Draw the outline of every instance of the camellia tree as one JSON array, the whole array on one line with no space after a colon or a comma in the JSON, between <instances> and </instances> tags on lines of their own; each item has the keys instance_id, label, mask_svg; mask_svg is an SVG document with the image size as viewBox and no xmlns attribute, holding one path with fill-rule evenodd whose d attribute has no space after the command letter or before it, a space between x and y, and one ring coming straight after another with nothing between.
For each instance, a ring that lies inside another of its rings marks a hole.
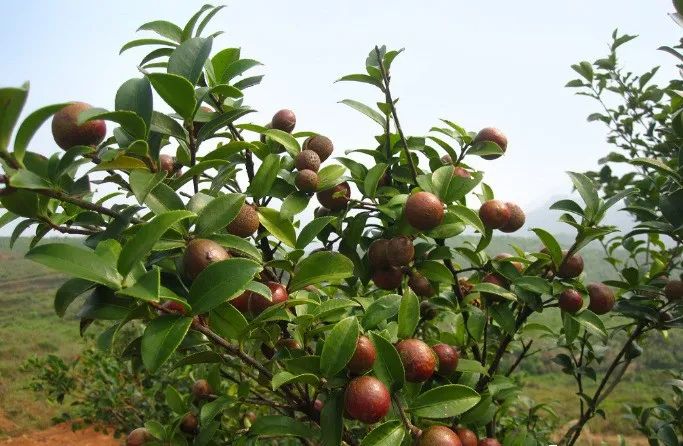
<instances>
[{"instance_id":1,"label":"camellia tree","mask_svg":"<svg viewBox=\"0 0 683 446\"><path fill-rule=\"evenodd\" d=\"M125 81L118 90L113 111L76 102L51 105L33 112L14 130L29 87L0 89L0 156L4 170L1 225L18 219L13 239L36 226L28 258L73 276L56 292L55 307L60 316L78 299L82 332L96 320L105 323L97 344L128 343L121 356L143 372L154 372L167 363L196 370L191 395L182 395L170 386L165 396L176 417L146 423L129 433L127 445L279 444L473 446L548 444L532 426L507 422L521 389L511 376L527 355L536 336L550 337L563 351L556 360L577 377L582 416L562 441L574 445L586 422L600 411L599 407L626 360L635 357L636 340L663 323L633 310L634 306L674 312L673 326L681 309L680 281L651 282L646 305L634 290L621 290L616 310L614 291L604 283L584 284L581 248L617 229L600 223L606 211L632 192L628 189L602 200L593 181L583 174L569 174L584 203L565 200L555 206L569 211L561 218L577 230L574 242L564 250L550 232L535 228L540 251L488 256L485 252L496 230L509 234L524 226L524 212L515 204L499 200L466 161L476 156L492 161L506 153L508 139L494 127L471 133L447 119L424 136L405 136L390 87L393 62L401 52L375 46L365 61L365 73L346 75L339 80L369 84L380 95L376 108L351 99L342 101L379 125L373 148L330 159L334 151L331 139L313 132L293 132L298 123L292 110L279 110L266 126L243 122L252 109L244 105L244 92L262 79L244 74L260 64L233 48L213 52L214 36L201 37L211 18L222 8L206 5L183 28L166 21L152 21L139 28L161 36L128 42L122 50L145 46L156 47L140 61L141 77ZM592 397L583 392L584 377L597 378L592 364L602 359L600 346L624 332L627 338ZM55 143L61 148L48 158L27 150L33 133L50 118ZM534 321L535 315L558 308L563 318L558 327ZM52 231L83 236L62 242L40 241ZM154 91L173 112L155 111ZM312 219L304 220L312 200L319 203ZM141 327L140 336L121 340L132 327ZM614 315L619 322L606 328L605 320ZM116 126L107 138L107 122Z\"/></svg>"}]
</instances>

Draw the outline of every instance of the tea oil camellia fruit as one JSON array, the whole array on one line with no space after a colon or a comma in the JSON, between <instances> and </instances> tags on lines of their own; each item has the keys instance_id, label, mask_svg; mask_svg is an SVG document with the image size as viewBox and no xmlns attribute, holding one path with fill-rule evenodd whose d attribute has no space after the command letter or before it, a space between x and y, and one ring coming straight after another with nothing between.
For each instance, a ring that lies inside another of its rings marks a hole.
<instances>
[{"instance_id":1,"label":"tea oil camellia fruit","mask_svg":"<svg viewBox=\"0 0 683 446\"><path fill-rule=\"evenodd\" d=\"M487 127L478 132L472 143L475 144L482 142L491 142L497 144L502 150L504 154L507 148L508 142L507 138L499 129L492 127ZM485 159L490 160L498 158L502 155L500 154L496 154L492 155L485 155L481 157Z\"/></svg>"},{"instance_id":2,"label":"tea oil camellia fruit","mask_svg":"<svg viewBox=\"0 0 683 446\"><path fill-rule=\"evenodd\" d=\"M352 357L347 366L347 367L352 374L361 375L372 369L372 367L376 359L377 353L374 345L367 336L362 335L357 339L356 348Z\"/></svg>"},{"instance_id":3,"label":"tea oil camellia fruit","mask_svg":"<svg viewBox=\"0 0 683 446\"><path fill-rule=\"evenodd\" d=\"M299 170L311 170L317 173L320 167L321 160L317 153L311 150L303 150L299 153L298 153L295 159L295 167Z\"/></svg>"},{"instance_id":4,"label":"tea oil camellia fruit","mask_svg":"<svg viewBox=\"0 0 683 446\"><path fill-rule=\"evenodd\" d=\"M271 121L271 125L273 129L275 129L290 133L293 131L296 125L296 117L293 111L288 109L284 109L277 112L273 117Z\"/></svg>"},{"instance_id":5,"label":"tea oil camellia fruit","mask_svg":"<svg viewBox=\"0 0 683 446\"><path fill-rule=\"evenodd\" d=\"M614 307L615 301L615 297L613 291L606 285L602 283L592 283L587 286L590 300L588 308L596 314L601 315L608 313Z\"/></svg>"},{"instance_id":6,"label":"tea oil camellia fruit","mask_svg":"<svg viewBox=\"0 0 683 446\"><path fill-rule=\"evenodd\" d=\"M332 153L334 149L333 143L328 137L321 135L315 135L306 139L303 144L302 148L305 150L310 150L316 153L319 157L321 162L327 160Z\"/></svg>"},{"instance_id":7,"label":"tea oil camellia fruit","mask_svg":"<svg viewBox=\"0 0 683 446\"><path fill-rule=\"evenodd\" d=\"M683 299L683 281L679 280L671 280L667 282L664 288L664 292L667 299L672 300L678 300Z\"/></svg>"},{"instance_id":8,"label":"tea oil camellia fruit","mask_svg":"<svg viewBox=\"0 0 683 446\"><path fill-rule=\"evenodd\" d=\"M411 271L409 275L408 284L410 288L417 296L422 297L430 297L435 294L435 290L431 283L424 275L417 271Z\"/></svg>"},{"instance_id":9,"label":"tea oil camellia fruit","mask_svg":"<svg viewBox=\"0 0 683 446\"><path fill-rule=\"evenodd\" d=\"M367 424L373 424L383 419L389 411L391 403L391 399L390 394L386 386L378 379L372 376L365 375L352 379L347 386L344 396L344 408L349 417Z\"/></svg>"},{"instance_id":10,"label":"tea oil camellia fruit","mask_svg":"<svg viewBox=\"0 0 683 446\"><path fill-rule=\"evenodd\" d=\"M385 239L375 239L370 245L368 249L368 260L372 268L376 270L381 269L387 269L390 265L388 257L388 249L389 240Z\"/></svg>"},{"instance_id":11,"label":"tea oil camellia fruit","mask_svg":"<svg viewBox=\"0 0 683 446\"><path fill-rule=\"evenodd\" d=\"M515 232L523 227L525 222L525 215L521 207L514 203L507 202L506 205L510 212L510 216L506 224L503 225L500 229L500 231L507 233Z\"/></svg>"},{"instance_id":12,"label":"tea oil camellia fruit","mask_svg":"<svg viewBox=\"0 0 683 446\"><path fill-rule=\"evenodd\" d=\"M297 172L295 179L295 184L298 189L303 192L311 193L316 191L318 187L319 183L319 176L314 170L305 169Z\"/></svg>"},{"instance_id":13,"label":"tea oil camellia fruit","mask_svg":"<svg viewBox=\"0 0 683 446\"><path fill-rule=\"evenodd\" d=\"M259 217L255 206L250 204L243 204L235 218L228 224L227 229L228 233L241 237L247 237L252 235L258 230L259 224Z\"/></svg>"},{"instance_id":14,"label":"tea oil camellia fruit","mask_svg":"<svg viewBox=\"0 0 683 446\"><path fill-rule=\"evenodd\" d=\"M316 194L318 200L322 206L333 211L338 211L346 208L350 198L350 187L347 182L343 182L333 187L322 191L321 191Z\"/></svg>"},{"instance_id":15,"label":"tea oil camellia fruit","mask_svg":"<svg viewBox=\"0 0 683 446\"><path fill-rule=\"evenodd\" d=\"M423 431L418 443L419 446L462 446L462 443L458 435L448 427L440 425L434 425Z\"/></svg>"},{"instance_id":16,"label":"tea oil camellia fruit","mask_svg":"<svg viewBox=\"0 0 683 446\"><path fill-rule=\"evenodd\" d=\"M399 342L396 347L405 369L406 380L410 382L417 383L426 381L431 378L437 367L437 357L433 350L425 343L418 339L406 339Z\"/></svg>"},{"instance_id":17,"label":"tea oil camellia fruit","mask_svg":"<svg viewBox=\"0 0 683 446\"><path fill-rule=\"evenodd\" d=\"M81 112L93 108L90 105L82 102L75 102L66 106L54 114L52 121L52 131L53 137L58 146L64 150L68 150L72 147L79 145L88 146L95 146L99 144L103 141L106 134L106 123L102 120L94 120L78 125L78 118Z\"/></svg>"},{"instance_id":18,"label":"tea oil camellia fruit","mask_svg":"<svg viewBox=\"0 0 683 446\"><path fill-rule=\"evenodd\" d=\"M500 229L504 227L509 223L511 215L511 211L507 204L499 200L490 200L483 203L479 210L479 217L486 228L491 229Z\"/></svg>"},{"instance_id":19,"label":"tea oil camellia fruit","mask_svg":"<svg viewBox=\"0 0 683 446\"><path fill-rule=\"evenodd\" d=\"M557 273L558 276L565 279L570 279L578 277L583 271L584 267L584 262L582 257L578 254L574 254L562 262ZM563 251L563 256L567 256L567 251Z\"/></svg>"},{"instance_id":20,"label":"tea oil camellia fruit","mask_svg":"<svg viewBox=\"0 0 683 446\"><path fill-rule=\"evenodd\" d=\"M180 430L185 433L189 434L193 434L193 435L197 433L199 424L199 419L194 413L188 412L182 419L180 423Z\"/></svg>"},{"instance_id":21,"label":"tea oil camellia fruit","mask_svg":"<svg viewBox=\"0 0 683 446\"><path fill-rule=\"evenodd\" d=\"M465 428L460 428L455 429L456 433L460 439L463 446L478 446L478 438L476 434L472 430Z\"/></svg>"},{"instance_id":22,"label":"tea oil camellia fruit","mask_svg":"<svg viewBox=\"0 0 683 446\"><path fill-rule=\"evenodd\" d=\"M177 172L176 166L176 162L175 158L169 155L165 154L161 154L159 157L159 167L160 171L166 172L168 177L175 175Z\"/></svg>"},{"instance_id":23,"label":"tea oil camellia fruit","mask_svg":"<svg viewBox=\"0 0 683 446\"><path fill-rule=\"evenodd\" d=\"M390 267L389 268L375 271L372 276L372 279L377 287L386 290L394 290L400 286L402 282L403 274L400 268Z\"/></svg>"},{"instance_id":24,"label":"tea oil camellia fruit","mask_svg":"<svg viewBox=\"0 0 683 446\"><path fill-rule=\"evenodd\" d=\"M289 297L287 290L282 284L275 282L269 282L266 284L271 291L271 299L270 301L260 294L252 293L249 300L249 310L254 316L258 315L270 307L286 301Z\"/></svg>"},{"instance_id":25,"label":"tea oil camellia fruit","mask_svg":"<svg viewBox=\"0 0 683 446\"><path fill-rule=\"evenodd\" d=\"M206 379L199 379L193 383L192 390L192 395L196 400L200 400L205 399L209 397L214 393L212 388Z\"/></svg>"},{"instance_id":26,"label":"tea oil camellia fruit","mask_svg":"<svg viewBox=\"0 0 683 446\"><path fill-rule=\"evenodd\" d=\"M152 440L152 436L146 428L141 427L135 429L128 434L125 445L128 446L143 446L148 442Z\"/></svg>"},{"instance_id":27,"label":"tea oil camellia fruit","mask_svg":"<svg viewBox=\"0 0 683 446\"><path fill-rule=\"evenodd\" d=\"M185 274L189 279L194 280L206 267L215 262L229 259L230 255L222 246L212 240L204 239L194 239L188 243L183 259L183 265Z\"/></svg>"},{"instance_id":28,"label":"tea oil camellia fruit","mask_svg":"<svg viewBox=\"0 0 683 446\"><path fill-rule=\"evenodd\" d=\"M422 191L412 194L407 200L405 206L405 215L409 224L415 228L422 231L428 231L435 228L441 224L444 217L444 206L440 199L432 193Z\"/></svg>"},{"instance_id":29,"label":"tea oil camellia fruit","mask_svg":"<svg viewBox=\"0 0 683 446\"><path fill-rule=\"evenodd\" d=\"M235 308L243 314L247 314L249 311L249 303L251 296L252 292L247 290L235 298L229 301Z\"/></svg>"},{"instance_id":30,"label":"tea oil camellia fruit","mask_svg":"<svg viewBox=\"0 0 683 446\"><path fill-rule=\"evenodd\" d=\"M408 237L402 236L391 238L386 246L388 262L393 266L407 266L413 260L415 252L413 242Z\"/></svg>"},{"instance_id":31,"label":"tea oil camellia fruit","mask_svg":"<svg viewBox=\"0 0 683 446\"><path fill-rule=\"evenodd\" d=\"M581 295L577 290L573 289L567 289L561 293L558 299L560 309L569 313L574 314L578 312L583 306L583 299Z\"/></svg>"},{"instance_id":32,"label":"tea oil camellia fruit","mask_svg":"<svg viewBox=\"0 0 683 446\"><path fill-rule=\"evenodd\" d=\"M469 171L468 171L462 167L458 166L454 166L453 171L453 175L457 177L464 178L470 179L472 176Z\"/></svg>"},{"instance_id":33,"label":"tea oil camellia fruit","mask_svg":"<svg viewBox=\"0 0 683 446\"><path fill-rule=\"evenodd\" d=\"M485 438L481 440L480 440L478 444L478 446L501 446L501 444L497 439L493 438Z\"/></svg>"},{"instance_id":34,"label":"tea oil camellia fruit","mask_svg":"<svg viewBox=\"0 0 683 446\"><path fill-rule=\"evenodd\" d=\"M437 356L438 360L438 367L437 371L439 375L446 377L450 376L457 368L459 357L458 351L452 346L443 343L441 344L437 344L432 347L433 350Z\"/></svg>"}]
</instances>

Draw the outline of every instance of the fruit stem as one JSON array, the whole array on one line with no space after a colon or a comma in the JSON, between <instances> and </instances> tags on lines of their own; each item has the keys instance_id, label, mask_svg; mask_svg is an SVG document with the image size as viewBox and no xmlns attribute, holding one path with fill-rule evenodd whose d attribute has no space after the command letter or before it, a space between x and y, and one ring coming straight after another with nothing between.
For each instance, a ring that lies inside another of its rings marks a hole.
<instances>
[{"instance_id":1,"label":"fruit stem","mask_svg":"<svg viewBox=\"0 0 683 446\"><path fill-rule=\"evenodd\" d=\"M403 146L404 153L407 159L411 174L414 184L417 184L417 170L411 155L409 151L407 141L405 137L398 117L396 108L390 92L390 78L384 66L384 63L378 46L375 46L375 50L377 57L381 74L383 79L386 101L390 108L394 123Z\"/></svg>"},{"instance_id":2,"label":"fruit stem","mask_svg":"<svg viewBox=\"0 0 683 446\"><path fill-rule=\"evenodd\" d=\"M403 423L413 436L418 437L422 434L422 430L417 427L418 426L413 425L395 394L392 396L392 400Z\"/></svg>"},{"instance_id":3,"label":"fruit stem","mask_svg":"<svg viewBox=\"0 0 683 446\"><path fill-rule=\"evenodd\" d=\"M70 203L82 208L89 210L115 218L129 218L123 214L92 202L86 201L62 192L50 189L33 189L33 191L42 195L62 201ZM137 224L143 222L139 219L131 216L130 221Z\"/></svg>"}]
</instances>

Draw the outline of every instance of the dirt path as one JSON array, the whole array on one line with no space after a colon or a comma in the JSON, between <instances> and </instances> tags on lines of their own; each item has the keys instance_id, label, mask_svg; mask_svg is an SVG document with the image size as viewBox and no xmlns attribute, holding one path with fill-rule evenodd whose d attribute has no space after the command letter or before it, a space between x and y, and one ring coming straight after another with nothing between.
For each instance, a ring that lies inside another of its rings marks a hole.
<instances>
[{"instance_id":1,"label":"dirt path","mask_svg":"<svg viewBox=\"0 0 683 446\"><path fill-rule=\"evenodd\" d=\"M52 427L43 431L34 432L5 440L0 441L0 446L104 446L120 446L122 442L113 438L111 435L106 435L100 432L96 432L94 428L90 428L73 432L69 424L64 423Z\"/></svg>"}]
</instances>

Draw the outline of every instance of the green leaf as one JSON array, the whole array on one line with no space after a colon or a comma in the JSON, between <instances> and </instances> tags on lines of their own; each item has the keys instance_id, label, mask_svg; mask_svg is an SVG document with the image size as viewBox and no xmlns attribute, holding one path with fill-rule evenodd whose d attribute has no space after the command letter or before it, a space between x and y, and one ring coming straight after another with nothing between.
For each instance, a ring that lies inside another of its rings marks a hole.
<instances>
[{"instance_id":1,"label":"green leaf","mask_svg":"<svg viewBox=\"0 0 683 446\"><path fill-rule=\"evenodd\" d=\"M330 188L338 184L340 178L344 173L346 169L342 166L334 164L323 167L318 173L319 182L318 185L318 190L325 190Z\"/></svg>"},{"instance_id":2,"label":"green leaf","mask_svg":"<svg viewBox=\"0 0 683 446\"><path fill-rule=\"evenodd\" d=\"M289 154L294 157L301 151L301 147L295 137L288 133L281 130L275 129L271 129L266 131L265 135L275 141L282 145Z\"/></svg>"},{"instance_id":3,"label":"green leaf","mask_svg":"<svg viewBox=\"0 0 683 446\"><path fill-rule=\"evenodd\" d=\"M350 316L337 323L327 335L322 350L320 362L321 373L327 378L331 378L342 370L343 370L354 354L359 334L359 325L356 316Z\"/></svg>"},{"instance_id":4,"label":"green leaf","mask_svg":"<svg viewBox=\"0 0 683 446\"><path fill-rule=\"evenodd\" d=\"M363 186L364 192L366 196L370 198L374 198L377 190L378 184L385 172L387 168L387 164L383 163L378 163L369 170L365 178Z\"/></svg>"},{"instance_id":5,"label":"green leaf","mask_svg":"<svg viewBox=\"0 0 683 446\"><path fill-rule=\"evenodd\" d=\"M487 375L488 371L486 367L482 365L480 361L460 358L458 362L457 371L460 372L465 372L482 374Z\"/></svg>"},{"instance_id":6,"label":"green leaf","mask_svg":"<svg viewBox=\"0 0 683 446\"><path fill-rule=\"evenodd\" d=\"M517 296L513 293L497 285L490 283L478 283L480 284L475 284L472 290L480 293L484 293L496 295L504 298L510 300L516 300Z\"/></svg>"},{"instance_id":7,"label":"green leaf","mask_svg":"<svg viewBox=\"0 0 683 446\"><path fill-rule=\"evenodd\" d=\"M239 118L247 114L254 112L255 110L243 107L240 107L220 114L211 121L204 123L197 135L197 141L203 141L214 136L216 132L232 123Z\"/></svg>"},{"instance_id":8,"label":"green leaf","mask_svg":"<svg viewBox=\"0 0 683 446\"><path fill-rule=\"evenodd\" d=\"M432 260L428 260L423 262L418 266L418 270L428 279L432 281L437 282L449 284L454 283L454 277L450 270L446 266L441 263L437 261Z\"/></svg>"},{"instance_id":9,"label":"green leaf","mask_svg":"<svg viewBox=\"0 0 683 446\"><path fill-rule=\"evenodd\" d=\"M451 182L453 177L453 168L450 164L437 169L432 175L431 180L433 192L443 201L448 200L449 191Z\"/></svg>"},{"instance_id":10,"label":"green leaf","mask_svg":"<svg viewBox=\"0 0 683 446\"><path fill-rule=\"evenodd\" d=\"M134 112L121 110L117 111L110 111L100 108L91 108L83 111L79 114L77 122L81 125L86 122L94 120L105 120L118 123L126 132L135 139L145 139L146 133L146 125L144 120Z\"/></svg>"},{"instance_id":11,"label":"green leaf","mask_svg":"<svg viewBox=\"0 0 683 446\"><path fill-rule=\"evenodd\" d=\"M0 110L3 110L0 114L0 152L6 152L9 144L13 129L20 115L28 95L29 84L25 83L21 88L0 88Z\"/></svg>"},{"instance_id":12,"label":"green leaf","mask_svg":"<svg viewBox=\"0 0 683 446\"><path fill-rule=\"evenodd\" d=\"M378 334L370 332L370 337L377 351L377 357L373 365L373 371L377 378L381 380L387 387L393 391L399 391L405 384L405 371L400 356L394 346L387 340Z\"/></svg>"},{"instance_id":13,"label":"green leaf","mask_svg":"<svg viewBox=\"0 0 683 446\"><path fill-rule=\"evenodd\" d=\"M210 53L213 41L213 38L204 38L196 37L185 41L175 49L169 57L168 64L168 73L181 76L188 80L192 85L196 85L201 74L205 63Z\"/></svg>"},{"instance_id":14,"label":"green leaf","mask_svg":"<svg viewBox=\"0 0 683 446\"><path fill-rule=\"evenodd\" d=\"M644 166L652 168L660 172L674 177L678 179L681 178L680 174L663 162L661 160L649 158L636 158L631 160L631 164L639 166Z\"/></svg>"},{"instance_id":15,"label":"green leaf","mask_svg":"<svg viewBox=\"0 0 683 446\"><path fill-rule=\"evenodd\" d=\"M166 172L164 171L153 173L140 169L136 169L131 171L129 178L132 191L138 202L138 203L143 204L151 191L166 178Z\"/></svg>"},{"instance_id":16,"label":"green leaf","mask_svg":"<svg viewBox=\"0 0 683 446\"><path fill-rule=\"evenodd\" d=\"M209 324L214 331L222 337L229 340L237 340L247 327L248 323L243 314L229 303L225 303L213 308L209 314Z\"/></svg>"},{"instance_id":17,"label":"green leaf","mask_svg":"<svg viewBox=\"0 0 683 446\"><path fill-rule=\"evenodd\" d=\"M239 295L256 274L262 269L259 264L251 260L240 258L232 258L223 261L212 263L193 281L189 293L189 301L194 314L205 313L223 303Z\"/></svg>"},{"instance_id":18,"label":"green leaf","mask_svg":"<svg viewBox=\"0 0 683 446\"><path fill-rule=\"evenodd\" d=\"M226 6L224 5L220 5L215 7L202 19L202 20L197 28L196 34L194 35L199 36L200 36L203 31L213 17L221 10Z\"/></svg>"},{"instance_id":19,"label":"green leaf","mask_svg":"<svg viewBox=\"0 0 683 446\"><path fill-rule=\"evenodd\" d=\"M283 201L281 207L280 212L283 217L289 219L302 212L307 207L310 200L309 196L303 192L295 191L287 196Z\"/></svg>"},{"instance_id":20,"label":"green leaf","mask_svg":"<svg viewBox=\"0 0 683 446\"><path fill-rule=\"evenodd\" d=\"M155 216L150 222L142 224L142 226L135 234L123 247L118 262L118 270L125 278L137 263L143 261L163 234L173 225L181 220L195 216L192 212L181 210L177 210Z\"/></svg>"},{"instance_id":21,"label":"green leaf","mask_svg":"<svg viewBox=\"0 0 683 446\"><path fill-rule=\"evenodd\" d=\"M220 76L220 78L223 82L227 82L238 76L242 75L243 73L252 68L263 64L255 60L249 59L240 59L231 63Z\"/></svg>"},{"instance_id":22,"label":"green leaf","mask_svg":"<svg viewBox=\"0 0 683 446\"><path fill-rule=\"evenodd\" d=\"M60 317L64 317L67 309L72 302L87 291L93 288L95 284L88 280L77 278L68 280L60 286L56 293L54 301L54 307L56 314Z\"/></svg>"},{"instance_id":23,"label":"green leaf","mask_svg":"<svg viewBox=\"0 0 683 446\"><path fill-rule=\"evenodd\" d=\"M559 266L563 259L563 255L562 250L559 244L552 234L540 228L532 228L531 230L537 235L547 249L550 256L555 267L559 267Z\"/></svg>"},{"instance_id":24,"label":"green leaf","mask_svg":"<svg viewBox=\"0 0 683 446\"><path fill-rule=\"evenodd\" d=\"M297 239L296 244L296 249L304 249L324 228L326 226L336 218L331 216L322 217L316 218L309 222L301 231Z\"/></svg>"},{"instance_id":25,"label":"green leaf","mask_svg":"<svg viewBox=\"0 0 683 446\"><path fill-rule=\"evenodd\" d=\"M29 143L35 133L43 123L58 111L68 105L68 103L61 103L44 107L33 112L27 117L24 120L17 131L14 143L14 157L20 162L22 162ZM0 95L2 94L0 90ZM3 113L5 112L3 108Z\"/></svg>"},{"instance_id":26,"label":"green leaf","mask_svg":"<svg viewBox=\"0 0 683 446\"><path fill-rule=\"evenodd\" d=\"M402 444L404 438L406 434L406 430L403 424L397 420L389 421L378 426L366 435L361 442L361 446L393 446Z\"/></svg>"},{"instance_id":27,"label":"green leaf","mask_svg":"<svg viewBox=\"0 0 683 446\"><path fill-rule=\"evenodd\" d=\"M369 84L373 85L383 90L383 86L381 81L370 76L366 74L351 74L342 77L335 82L346 81L350 81Z\"/></svg>"},{"instance_id":28,"label":"green leaf","mask_svg":"<svg viewBox=\"0 0 683 446\"><path fill-rule=\"evenodd\" d=\"M248 191L254 198L258 199L268 195L277 177L278 172L280 168L280 157L275 154L269 154L263 161L255 175L253 180L249 186Z\"/></svg>"},{"instance_id":29,"label":"green leaf","mask_svg":"<svg viewBox=\"0 0 683 446\"><path fill-rule=\"evenodd\" d=\"M366 329L370 329L375 327L383 321L386 321L394 317L398 314L402 297L396 294L390 294L381 297L372 302L368 307L362 322L363 327Z\"/></svg>"},{"instance_id":30,"label":"green leaf","mask_svg":"<svg viewBox=\"0 0 683 446\"><path fill-rule=\"evenodd\" d=\"M602 320L596 314L591 311L586 309L580 313L573 316L574 319L579 322L579 324L585 328L590 332L600 337L605 341L607 340L608 334L605 326Z\"/></svg>"},{"instance_id":31,"label":"green leaf","mask_svg":"<svg viewBox=\"0 0 683 446\"><path fill-rule=\"evenodd\" d=\"M29 170L21 169L10 176L10 186L20 189L51 189L51 186L45 179Z\"/></svg>"},{"instance_id":32,"label":"green leaf","mask_svg":"<svg viewBox=\"0 0 683 446\"><path fill-rule=\"evenodd\" d=\"M411 413L419 417L443 419L457 416L474 407L481 399L480 395L473 389L464 385L454 384L437 387L423 393L413 400L410 409Z\"/></svg>"},{"instance_id":33,"label":"green leaf","mask_svg":"<svg viewBox=\"0 0 683 446\"><path fill-rule=\"evenodd\" d=\"M176 120L165 114L159 112L153 111L151 123L151 131L157 133L174 137L180 140L186 140L187 135L183 127Z\"/></svg>"},{"instance_id":34,"label":"green leaf","mask_svg":"<svg viewBox=\"0 0 683 446\"><path fill-rule=\"evenodd\" d=\"M177 316L162 316L155 319L148 324L142 337L141 354L143 363L150 372L154 372L171 357L184 338L192 322L192 318Z\"/></svg>"},{"instance_id":35,"label":"green leaf","mask_svg":"<svg viewBox=\"0 0 683 446\"><path fill-rule=\"evenodd\" d=\"M271 385L273 390L274 391L284 385L294 383L303 383L313 385L317 385L319 382L319 378L315 374L307 373L295 375L287 371L282 371L273 376L271 381Z\"/></svg>"},{"instance_id":36,"label":"green leaf","mask_svg":"<svg viewBox=\"0 0 683 446\"><path fill-rule=\"evenodd\" d=\"M170 409L177 414L184 414L187 410L187 406L183 400L182 397L175 387L170 385L165 387L164 392L165 400Z\"/></svg>"},{"instance_id":37,"label":"green leaf","mask_svg":"<svg viewBox=\"0 0 683 446\"><path fill-rule=\"evenodd\" d=\"M141 159L123 155L125 156L120 156L110 161L101 162L91 169L91 172L109 170L121 170L125 171L134 170L147 170L148 168L146 164Z\"/></svg>"},{"instance_id":38,"label":"green leaf","mask_svg":"<svg viewBox=\"0 0 683 446\"><path fill-rule=\"evenodd\" d=\"M343 255L337 252L321 251L312 254L299 262L295 268L288 288L292 291L302 289L307 286L327 282L334 282L353 276L353 262Z\"/></svg>"},{"instance_id":39,"label":"green leaf","mask_svg":"<svg viewBox=\"0 0 683 446\"><path fill-rule=\"evenodd\" d=\"M592 180L585 175L580 173L568 172L569 175L575 187L581 196L586 205L586 216L592 217L597 210L600 202L595 184Z\"/></svg>"},{"instance_id":40,"label":"green leaf","mask_svg":"<svg viewBox=\"0 0 683 446\"><path fill-rule=\"evenodd\" d=\"M244 203L245 195L233 193L220 196L208 203L199 214L196 223L195 230L198 235L203 235L210 234L226 227L236 217Z\"/></svg>"},{"instance_id":41,"label":"green leaf","mask_svg":"<svg viewBox=\"0 0 683 446\"><path fill-rule=\"evenodd\" d=\"M321 413L320 421L322 446L339 446L341 442L344 425L343 416L344 397L342 391L338 391L329 393Z\"/></svg>"},{"instance_id":42,"label":"green leaf","mask_svg":"<svg viewBox=\"0 0 683 446\"><path fill-rule=\"evenodd\" d=\"M32 249L26 254L26 258L56 270L62 272L112 288L116 289L120 288L122 279L114 265L107 262L99 256L93 251L70 244L62 243L54 243L50 244L40 245Z\"/></svg>"},{"instance_id":43,"label":"green leaf","mask_svg":"<svg viewBox=\"0 0 683 446\"><path fill-rule=\"evenodd\" d=\"M174 42L160 39L145 38L147 39L138 39L128 42L121 47L119 54L120 54L129 49L142 46L153 45L158 45L174 47L177 45Z\"/></svg>"},{"instance_id":44,"label":"green leaf","mask_svg":"<svg viewBox=\"0 0 683 446\"><path fill-rule=\"evenodd\" d=\"M259 436L292 436L306 438L314 438L316 433L306 424L289 417L276 415L266 415L258 418L251 427L248 434Z\"/></svg>"},{"instance_id":45,"label":"green leaf","mask_svg":"<svg viewBox=\"0 0 683 446\"><path fill-rule=\"evenodd\" d=\"M147 73L146 76L150 81L155 90L166 103L184 119L189 119L193 116L196 105L193 84L185 78L174 74L166 73Z\"/></svg>"},{"instance_id":46,"label":"green leaf","mask_svg":"<svg viewBox=\"0 0 683 446\"><path fill-rule=\"evenodd\" d=\"M467 224L471 225L481 233L484 234L486 230L478 214L474 210L470 209L465 206L456 204L448 206L448 211L454 214Z\"/></svg>"},{"instance_id":47,"label":"green leaf","mask_svg":"<svg viewBox=\"0 0 683 446\"><path fill-rule=\"evenodd\" d=\"M386 125L386 120L384 115L380 113L368 106L355 100L345 99L340 102L360 112L369 117L380 125L384 129Z\"/></svg>"},{"instance_id":48,"label":"green leaf","mask_svg":"<svg viewBox=\"0 0 683 446\"><path fill-rule=\"evenodd\" d=\"M192 35L197 21L205 11L213 8L213 5L206 4L201 7L199 11L192 16L188 21L182 31L181 38L182 42L192 37Z\"/></svg>"},{"instance_id":49,"label":"green leaf","mask_svg":"<svg viewBox=\"0 0 683 446\"><path fill-rule=\"evenodd\" d=\"M185 208L183 201L178 196L169 186L163 183L159 183L147 196L144 203L150 208L154 214L159 215L174 210L184 210Z\"/></svg>"},{"instance_id":50,"label":"green leaf","mask_svg":"<svg viewBox=\"0 0 683 446\"><path fill-rule=\"evenodd\" d=\"M276 210L270 208L262 207L258 209L260 223L276 238L288 246L294 248L296 243L296 234L291 221L285 218Z\"/></svg>"},{"instance_id":51,"label":"green leaf","mask_svg":"<svg viewBox=\"0 0 683 446\"><path fill-rule=\"evenodd\" d=\"M142 118L145 123L147 128L150 128L153 110L153 100L152 89L149 80L143 77L130 79L122 84L116 93L115 104L115 110L120 111L132 111Z\"/></svg>"},{"instance_id":52,"label":"green leaf","mask_svg":"<svg viewBox=\"0 0 683 446\"><path fill-rule=\"evenodd\" d=\"M403 339L412 337L419 322L420 314L419 305L419 301L416 295L410 289L406 289L401 300L398 316L398 338Z\"/></svg>"},{"instance_id":53,"label":"green leaf","mask_svg":"<svg viewBox=\"0 0 683 446\"><path fill-rule=\"evenodd\" d=\"M158 267L153 267L152 269L139 278L135 284L130 287L121 289L118 293L119 294L150 302L158 302L160 297L160 271Z\"/></svg>"},{"instance_id":54,"label":"green leaf","mask_svg":"<svg viewBox=\"0 0 683 446\"><path fill-rule=\"evenodd\" d=\"M252 258L258 262L262 262L261 252L251 243L247 240L241 237L229 234L212 234L208 238L232 250L236 250Z\"/></svg>"},{"instance_id":55,"label":"green leaf","mask_svg":"<svg viewBox=\"0 0 683 446\"><path fill-rule=\"evenodd\" d=\"M675 227L683 226L683 187L669 194L662 195L660 199L660 206L663 216Z\"/></svg>"},{"instance_id":56,"label":"green leaf","mask_svg":"<svg viewBox=\"0 0 683 446\"><path fill-rule=\"evenodd\" d=\"M167 21L161 20L154 21L148 22L140 26L137 30L138 31L146 30L153 31L162 36L172 40L179 43L181 41L182 31L178 26L173 23Z\"/></svg>"}]
</instances>

